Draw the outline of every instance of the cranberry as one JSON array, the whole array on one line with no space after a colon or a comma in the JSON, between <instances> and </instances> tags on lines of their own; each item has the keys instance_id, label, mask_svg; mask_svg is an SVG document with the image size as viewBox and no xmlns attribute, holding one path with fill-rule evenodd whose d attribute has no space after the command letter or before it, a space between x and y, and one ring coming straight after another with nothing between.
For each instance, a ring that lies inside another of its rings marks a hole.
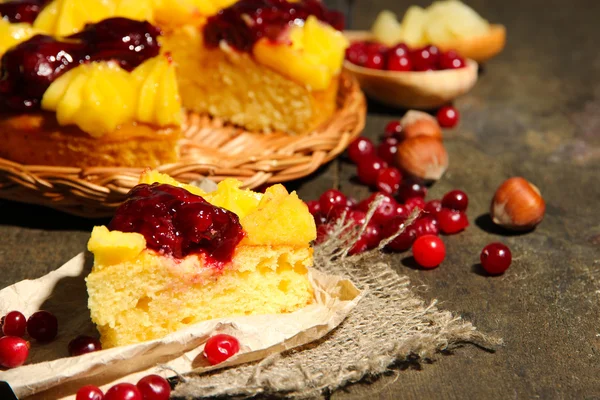
<instances>
[{"instance_id":1,"label":"cranberry","mask_svg":"<svg viewBox=\"0 0 600 400\"><path fill-rule=\"evenodd\" d=\"M326 241L330 234L333 230L333 225L329 224L322 224L317 227L317 237L315 241L316 244L320 244Z\"/></svg>"},{"instance_id":2,"label":"cranberry","mask_svg":"<svg viewBox=\"0 0 600 400\"><path fill-rule=\"evenodd\" d=\"M32 24L42 10L43 6L46 1L34 0L13 0L0 3L0 19L5 19L11 23L25 23Z\"/></svg>"},{"instance_id":3,"label":"cranberry","mask_svg":"<svg viewBox=\"0 0 600 400\"><path fill-rule=\"evenodd\" d=\"M2 330L5 336L15 336L20 337L24 336L26 330L27 324L26 318L21 312L17 311L11 311L3 318L2 325Z\"/></svg>"},{"instance_id":4,"label":"cranberry","mask_svg":"<svg viewBox=\"0 0 600 400\"><path fill-rule=\"evenodd\" d=\"M481 253L480 258L481 264L488 274L493 275L498 275L504 273L510 266L512 259L512 255L510 249L505 245L499 242L495 242L485 246Z\"/></svg>"},{"instance_id":5,"label":"cranberry","mask_svg":"<svg viewBox=\"0 0 600 400\"><path fill-rule=\"evenodd\" d=\"M108 228L112 230L141 233L145 237L148 248L179 258L195 253L202 253L219 262L230 261L237 244L243 239L244 235L238 216L231 212L212 205L199 196L195 195L184 189L165 184L156 183L151 185L143 184L138 185L129 192L127 201L118 208Z\"/></svg>"},{"instance_id":6,"label":"cranberry","mask_svg":"<svg viewBox=\"0 0 600 400\"><path fill-rule=\"evenodd\" d=\"M75 400L104 400L104 395L100 388L92 385L87 385L80 388L77 392Z\"/></svg>"},{"instance_id":7,"label":"cranberry","mask_svg":"<svg viewBox=\"0 0 600 400\"><path fill-rule=\"evenodd\" d=\"M317 200L311 200L313 201L309 201L306 203L309 210L309 211L313 216L314 217L320 213L321 209L320 202Z\"/></svg>"},{"instance_id":8,"label":"cranberry","mask_svg":"<svg viewBox=\"0 0 600 400\"><path fill-rule=\"evenodd\" d=\"M427 188L421 183L409 180L404 180L401 185L399 189L398 196L399 201L403 202L410 198L417 197L425 198L427 192Z\"/></svg>"},{"instance_id":9,"label":"cranberry","mask_svg":"<svg viewBox=\"0 0 600 400\"><path fill-rule=\"evenodd\" d=\"M47 342L52 341L56 337L58 329L58 322L56 317L51 313L47 311L37 311L28 318L27 323L27 331L31 337L41 342Z\"/></svg>"},{"instance_id":10,"label":"cranberry","mask_svg":"<svg viewBox=\"0 0 600 400\"><path fill-rule=\"evenodd\" d=\"M379 52L371 52L367 54L366 63L365 61L364 67L372 69L376 69L380 70L384 68L384 66L385 60L384 55Z\"/></svg>"},{"instance_id":11,"label":"cranberry","mask_svg":"<svg viewBox=\"0 0 600 400\"><path fill-rule=\"evenodd\" d=\"M406 44L402 43L400 43L389 49L389 56L393 55L398 57L402 57L402 56L406 57L409 56L409 50Z\"/></svg>"},{"instance_id":12,"label":"cranberry","mask_svg":"<svg viewBox=\"0 0 600 400\"><path fill-rule=\"evenodd\" d=\"M461 57L454 51L450 50L450 51L441 53L439 58L439 62L438 62L440 69L456 69L464 67L466 65L465 60Z\"/></svg>"},{"instance_id":13,"label":"cranberry","mask_svg":"<svg viewBox=\"0 0 600 400\"><path fill-rule=\"evenodd\" d=\"M358 164L357 173L359 180L363 183L369 185L375 185L380 172L385 168L389 167L388 166L387 162L377 157L372 157L365 159L361 160Z\"/></svg>"},{"instance_id":14,"label":"cranberry","mask_svg":"<svg viewBox=\"0 0 600 400\"><path fill-rule=\"evenodd\" d=\"M347 215L348 220L353 222L353 224L358 225L362 225L365 223L366 217L366 213L360 210L350 210Z\"/></svg>"},{"instance_id":15,"label":"cranberry","mask_svg":"<svg viewBox=\"0 0 600 400\"><path fill-rule=\"evenodd\" d=\"M445 259L446 251L444 243L438 236L432 235L425 235L416 239L412 247L413 256L416 262L421 266L428 269L435 268Z\"/></svg>"},{"instance_id":16,"label":"cranberry","mask_svg":"<svg viewBox=\"0 0 600 400\"><path fill-rule=\"evenodd\" d=\"M390 71L412 71L412 64L410 58L406 55L398 56L394 54L390 54L387 59L386 69Z\"/></svg>"},{"instance_id":17,"label":"cranberry","mask_svg":"<svg viewBox=\"0 0 600 400\"><path fill-rule=\"evenodd\" d=\"M437 214L441 211L442 207L442 203L441 201L436 199L437 200L432 200L427 202L423 210L428 214L425 215L430 215L432 218L437 219Z\"/></svg>"},{"instance_id":18,"label":"cranberry","mask_svg":"<svg viewBox=\"0 0 600 400\"><path fill-rule=\"evenodd\" d=\"M365 239L368 249L372 249L376 247L379 243L381 239L381 231L378 226L373 223L369 223L366 227L365 230L361 236L361 239Z\"/></svg>"},{"instance_id":19,"label":"cranberry","mask_svg":"<svg viewBox=\"0 0 600 400\"><path fill-rule=\"evenodd\" d=\"M398 140L393 137L389 137L384 140L377 148L377 155L386 162L390 165L394 165L395 163L397 153L398 149L397 144L398 146Z\"/></svg>"},{"instance_id":20,"label":"cranberry","mask_svg":"<svg viewBox=\"0 0 600 400\"><path fill-rule=\"evenodd\" d=\"M366 60L367 52L365 44L361 42L355 42L350 45L346 51L346 59L352 63L358 65L364 65Z\"/></svg>"},{"instance_id":21,"label":"cranberry","mask_svg":"<svg viewBox=\"0 0 600 400\"><path fill-rule=\"evenodd\" d=\"M81 335L70 341L68 345L68 351L71 356L77 356L101 350L102 348L101 344L99 340L89 336Z\"/></svg>"},{"instance_id":22,"label":"cranberry","mask_svg":"<svg viewBox=\"0 0 600 400\"><path fill-rule=\"evenodd\" d=\"M354 255L359 254L368 250L368 247L367 240L361 237L354 244L350 249L348 252L349 255Z\"/></svg>"},{"instance_id":23,"label":"cranberry","mask_svg":"<svg viewBox=\"0 0 600 400\"><path fill-rule=\"evenodd\" d=\"M401 139L402 133L402 126L400 122L400 121L395 120L388 123L385 128L384 133L385 131L385 136L386 138L393 137L397 139Z\"/></svg>"},{"instance_id":24,"label":"cranberry","mask_svg":"<svg viewBox=\"0 0 600 400\"><path fill-rule=\"evenodd\" d=\"M319 213L320 214L314 215L315 224L318 225L316 226L327 223L329 221L327 217Z\"/></svg>"},{"instance_id":25,"label":"cranberry","mask_svg":"<svg viewBox=\"0 0 600 400\"><path fill-rule=\"evenodd\" d=\"M348 156L354 163L358 164L363 159L371 157L375 155L375 147L369 138L359 137L352 142L348 147Z\"/></svg>"},{"instance_id":26,"label":"cranberry","mask_svg":"<svg viewBox=\"0 0 600 400\"><path fill-rule=\"evenodd\" d=\"M412 226L409 226L404 229L402 233L389 243L387 244L386 248L395 251L404 251L410 248L416 238L416 232ZM399 231L406 220L404 217L399 216L390 220L384 225L382 235L383 237L388 238L394 235Z\"/></svg>"},{"instance_id":27,"label":"cranberry","mask_svg":"<svg viewBox=\"0 0 600 400\"><path fill-rule=\"evenodd\" d=\"M130 383L120 383L111 387L106 393L103 400L143 400L142 395L136 386Z\"/></svg>"},{"instance_id":28,"label":"cranberry","mask_svg":"<svg viewBox=\"0 0 600 400\"><path fill-rule=\"evenodd\" d=\"M466 193L460 190L452 190L444 195L442 199L442 207L460 211L466 211L469 202L468 197Z\"/></svg>"},{"instance_id":29,"label":"cranberry","mask_svg":"<svg viewBox=\"0 0 600 400\"><path fill-rule=\"evenodd\" d=\"M168 400L171 392L171 388L167 380L162 377L158 375L149 375L142 378L136 385L141 394L142 394L143 400Z\"/></svg>"},{"instance_id":30,"label":"cranberry","mask_svg":"<svg viewBox=\"0 0 600 400\"><path fill-rule=\"evenodd\" d=\"M396 193L399 188L402 177L400 172L397 168L389 167L382 170L377 179L376 188L381 192L385 193L392 194Z\"/></svg>"},{"instance_id":31,"label":"cranberry","mask_svg":"<svg viewBox=\"0 0 600 400\"><path fill-rule=\"evenodd\" d=\"M381 197L381 201L373 214L371 221L376 224L385 224L392 217L396 216L397 208L397 203L392 196L384 193L374 193L366 199L360 202L357 207L360 210L366 213L368 211L372 204L378 196Z\"/></svg>"},{"instance_id":32,"label":"cranberry","mask_svg":"<svg viewBox=\"0 0 600 400\"><path fill-rule=\"evenodd\" d=\"M347 199L346 203L347 207L351 208L351 209L355 208L357 204L357 200L356 199L351 197L347 197Z\"/></svg>"},{"instance_id":33,"label":"cranberry","mask_svg":"<svg viewBox=\"0 0 600 400\"><path fill-rule=\"evenodd\" d=\"M406 200L404 204L407 209L409 213L416 209L423 210L426 204L423 198L419 197L414 197Z\"/></svg>"},{"instance_id":34,"label":"cranberry","mask_svg":"<svg viewBox=\"0 0 600 400\"><path fill-rule=\"evenodd\" d=\"M387 53L389 49L388 46L382 43L373 41L365 42L365 46L368 53L378 53L383 55Z\"/></svg>"},{"instance_id":35,"label":"cranberry","mask_svg":"<svg viewBox=\"0 0 600 400\"><path fill-rule=\"evenodd\" d=\"M339 191L334 189L329 189L322 194L319 199L321 210L325 215L329 215L332 211L334 207L339 206L346 206L347 199L345 195Z\"/></svg>"},{"instance_id":36,"label":"cranberry","mask_svg":"<svg viewBox=\"0 0 600 400\"><path fill-rule=\"evenodd\" d=\"M0 366L7 368L13 368L18 367L24 364L29 354L29 343L20 337L10 336L5 336L0 338Z\"/></svg>"},{"instance_id":37,"label":"cranberry","mask_svg":"<svg viewBox=\"0 0 600 400\"><path fill-rule=\"evenodd\" d=\"M331 212L327 216L330 221L335 221L341 218L347 216L350 212L351 210L352 209L345 204L341 204L343 205L337 205L332 208Z\"/></svg>"},{"instance_id":38,"label":"cranberry","mask_svg":"<svg viewBox=\"0 0 600 400\"><path fill-rule=\"evenodd\" d=\"M238 340L234 337L226 334L218 334L208 339L204 349L204 355L211 365L216 365L228 359L240 351L238 350L240 349Z\"/></svg>"},{"instance_id":39,"label":"cranberry","mask_svg":"<svg viewBox=\"0 0 600 400\"><path fill-rule=\"evenodd\" d=\"M251 52L255 42L262 38L266 38L274 42L287 40L285 34L291 23L304 21L311 15L339 30L343 30L344 24L344 18L340 12L327 10L319 0L306 0L298 2L289 2L285 0L242 0L224 9L215 15L209 18L204 26L204 36L207 46L213 48L219 47L220 43L224 41L236 49L245 52Z\"/></svg>"},{"instance_id":40,"label":"cranberry","mask_svg":"<svg viewBox=\"0 0 600 400\"><path fill-rule=\"evenodd\" d=\"M426 235L438 235L439 231L436 220L430 217L424 217L415 221L412 225L413 229L415 230L415 234L417 238Z\"/></svg>"},{"instance_id":41,"label":"cranberry","mask_svg":"<svg viewBox=\"0 0 600 400\"><path fill-rule=\"evenodd\" d=\"M413 66L413 70L418 71L425 71L434 69L437 64L438 59L439 55L436 53L432 53L431 48L436 46L428 46L412 51L410 57Z\"/></svg>"},{"instance_id":42,"label":"cranberry","mask_svg":"<svg viewBox=\"0 0 600 400\"><path fill-rule=\"evenodd\" d=\"M455 127L458 123L460 118L458 111L454 107L450 106L443 106L437 113L437 119L440 125L445 128L451 128Z\"/></svg>"},{"instance_id":43,"label":"cranberry","mask_svg":"<svg viewBox=\"0 0 600 400\"><path fill-rule=\"evenodd\" d=\"M397 204L396 208L395 215L398 216L405 218L405 219L409 217L410 213L410 211L405 205L401 204Z\"/></svg>"},{"instance_id":44,"label":"cranberry","mask_svg":"<svg viewBox=\"0 0 600 400\"><path fill-rule=\"evenodd\" d=\"M465 229L469 224L468 218L464 212L443 208L438 214L437 218L439 226L439 230L445 234L454 234L459 232Z\"/></svg>"}]
</instances>

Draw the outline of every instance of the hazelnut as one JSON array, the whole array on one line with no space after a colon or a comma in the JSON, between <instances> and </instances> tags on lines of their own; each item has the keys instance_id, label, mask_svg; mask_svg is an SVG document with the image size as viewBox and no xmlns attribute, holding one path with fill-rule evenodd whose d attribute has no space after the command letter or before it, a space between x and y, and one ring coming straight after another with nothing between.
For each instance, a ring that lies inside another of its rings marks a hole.
<instances>
[{"instance_id":1,"label":"hazelnut","mask_svg":"<svg viewBox=\"0 0 600 400\"><path fill-rule=\"evenodd\" d=\"M403 141L398 145L397 158L398 165L403 171L412 176L427 180L438 180L445 172L448 166L448 155L441 141L431 136L415 136Z\"/></svg>"},{"instance_id":2,"label":"hazelnut","mask_svg":"<svg viewBox=\"0 0 600 400\"><path fill-rule=\"evenodd\" d=\"M424 135L433 137L442 140L442 132L439 124L435 118L425 112L409 110L402 119L401 122L402 129L401 138L406 139L416 136Z\"/></svg>"},{"instance_id":3,"label":"hazelnut","mask_svg":"<svg viewBox=\"0 0 600 400\"><path fill-rule=\"evenodd\" d=\"M491 206L490 214L494 223L510 230L528 230L533 228L542 221L545 211L545 202L540 193L539 189L522 177L512 177L502 183L495 193Z\"/></svg>"}]
</instances>

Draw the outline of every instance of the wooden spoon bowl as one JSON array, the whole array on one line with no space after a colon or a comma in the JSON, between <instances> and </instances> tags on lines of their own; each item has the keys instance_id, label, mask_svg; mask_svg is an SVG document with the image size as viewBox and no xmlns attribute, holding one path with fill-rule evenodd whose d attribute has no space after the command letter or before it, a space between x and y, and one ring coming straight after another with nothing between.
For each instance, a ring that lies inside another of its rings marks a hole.
<instances>
[{"instance_id":1,"label":"wooden spoon bowl","mask_svg":"<svg viewBox=\"0 0 600 400\"><path fill-rule=\"evenodd\" d=\"M458 69L420 72L414 71L403 72L379 70L366 68L353 64L348 61L344 61L344 69L353 74L358 80L363 91L370 97L384 104L394 107L424 109L430 109L437 108L468 92L475 85L478 75L478 65L474 60L466 59L466 66ZM350 41L369 40L373 37L369 32L361 31L354 31L346 35Z\"/></svg>"}]
</instances>

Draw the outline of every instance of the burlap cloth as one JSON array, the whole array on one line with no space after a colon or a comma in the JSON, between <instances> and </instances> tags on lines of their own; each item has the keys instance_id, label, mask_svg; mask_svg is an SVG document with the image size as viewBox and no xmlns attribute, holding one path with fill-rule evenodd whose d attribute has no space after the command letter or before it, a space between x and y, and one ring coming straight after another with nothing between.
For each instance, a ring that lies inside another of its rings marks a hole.
<instances>
[{"instance_id":1,"label":"burlap cloth","mask_svg":"<svg viewBox=\"0 0 600 400\"><path fill-rule=\"evenodd\" d=\"M199 376L182 376L174 392L174 397L187 399L222 396L273 396L285 398L311 398L320 397L346 385L383 374L402 361L425 359L430 359L438 352L467 343L471 343L490 349L500 344L501 340L489 337L477 331L474 326L449 312L438 310L435 300L428 304L414 294L408 278L397 274L385 260L380 249L354 256L347 256L348 250L360 234L360 229L351 229L340 220L327 241L315 247L315 267L325 272L348 277L365 293L364 297L346 320L336 329L322 339L309 345L281 354L273 355L259 362L230 368Z\"/></svg>"}]
</instances>

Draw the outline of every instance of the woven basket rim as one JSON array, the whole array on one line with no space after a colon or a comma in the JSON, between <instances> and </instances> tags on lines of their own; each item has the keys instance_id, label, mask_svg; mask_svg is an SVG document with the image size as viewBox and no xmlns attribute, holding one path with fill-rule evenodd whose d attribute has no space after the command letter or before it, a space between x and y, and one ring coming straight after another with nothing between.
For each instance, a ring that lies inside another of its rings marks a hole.
<instances>
[{"instance_id":1,"label":"woven basket rim","mask_svg":"<svg viewBox=\"0 0 600 400\"><path fill-rule=\"evenodd\" d=\"M161 165L155 169L187 183L206 177L218 182L226 178L235 178L241 181L244 188L255 188L265 184L284 182L307 176L342 152L354 138L360 134L365 126L366 112L366 101L357 81L351 74L341 73L337 102L337 108L332 118L309 133L294 136L281 133L252 133L207 116L189 112L186 121L187 125L181 145L182 157L178 163ZM84 168L20 164L0 157L0 198L22 202L43 205L76 215L90 218L110 216L115 208L122 202L126 194L138 181L140 173L146 168L104 167L90 167Z\"/></svg>"}]
</instances>

